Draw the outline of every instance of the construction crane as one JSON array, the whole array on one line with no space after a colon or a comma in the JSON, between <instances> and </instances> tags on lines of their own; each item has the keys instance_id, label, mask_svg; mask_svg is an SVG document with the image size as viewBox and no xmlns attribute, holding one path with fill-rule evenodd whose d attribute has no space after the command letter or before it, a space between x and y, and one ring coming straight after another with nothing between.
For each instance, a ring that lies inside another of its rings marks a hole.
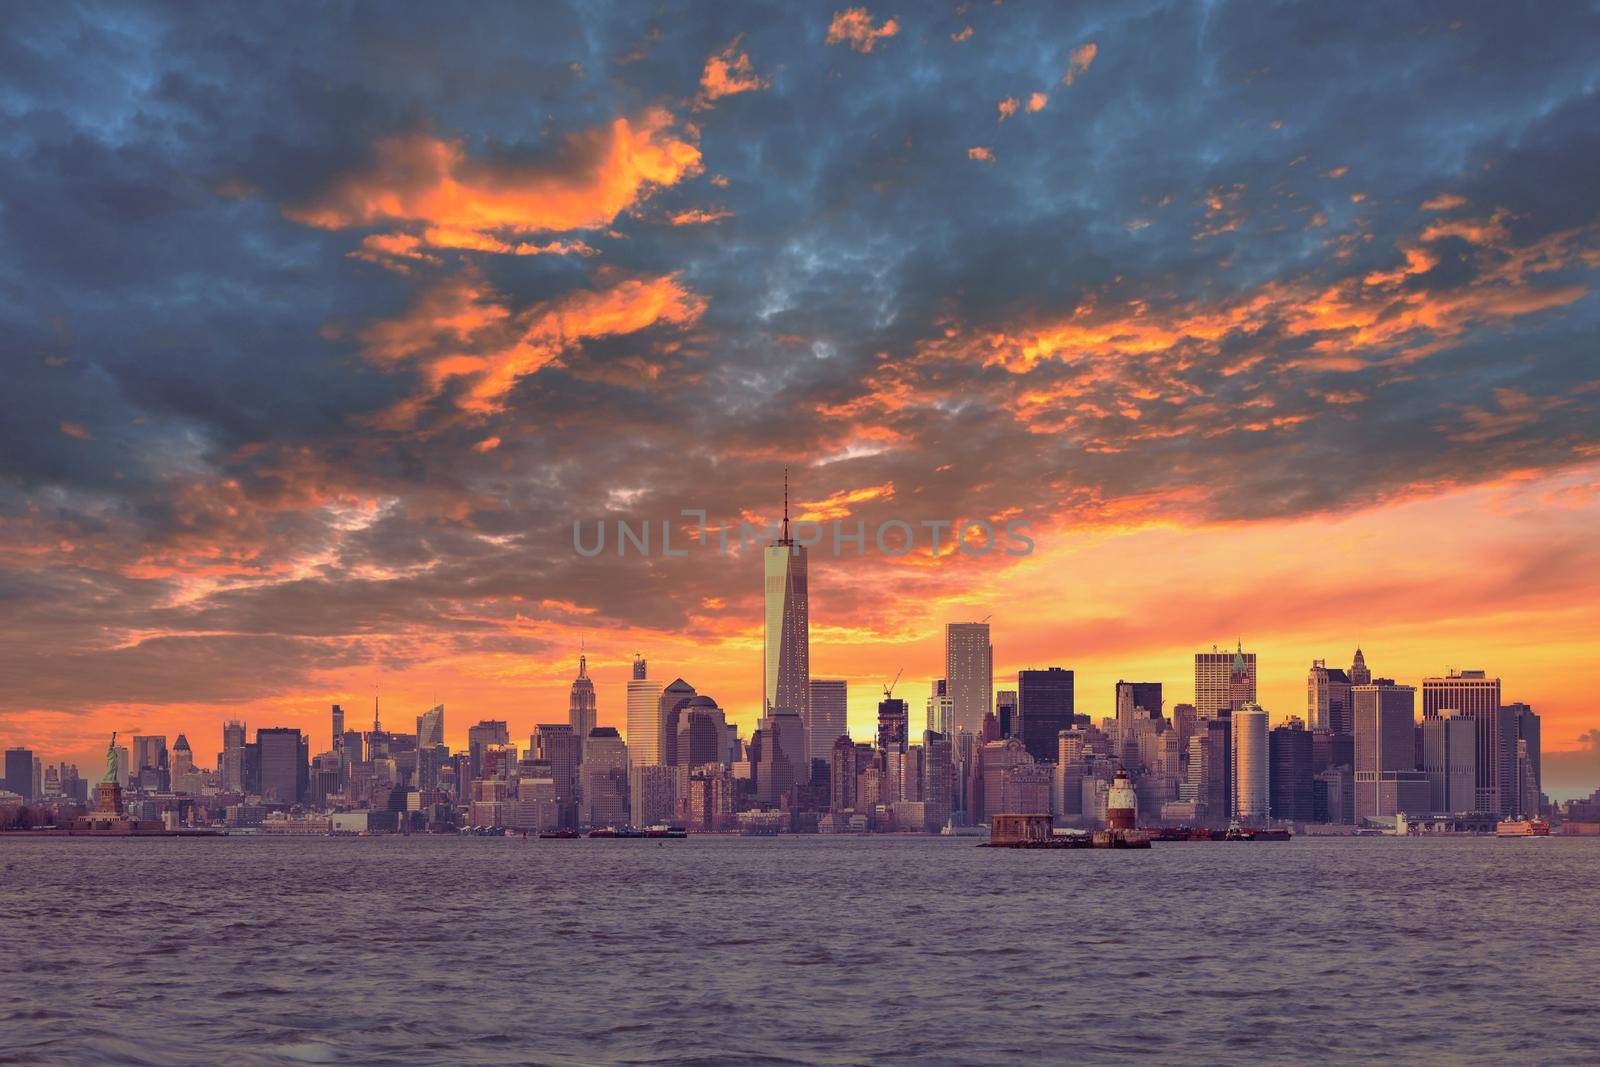
<instances>
[{"instance_id":1,"label":"construction crane","mask_svg":"<svg viewBox=\"0 0 1600 1067\"><path fill-rule=\"evenodd\" d=\"M892 699L892 692L894 687L903 673L903 666L897 672L893 680L884 687L885 700Z\"/></svg>"}]
</instances>

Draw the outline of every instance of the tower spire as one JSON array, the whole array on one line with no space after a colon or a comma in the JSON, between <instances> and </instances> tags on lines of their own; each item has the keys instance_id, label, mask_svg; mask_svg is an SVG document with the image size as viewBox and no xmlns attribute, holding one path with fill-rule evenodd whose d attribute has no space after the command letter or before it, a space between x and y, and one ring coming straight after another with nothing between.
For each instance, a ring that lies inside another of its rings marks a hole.
<instances>
[{"instance_id":1,"label":"tower spire","mask_svg":"<svg viewBox=\"0 0 1600 1067\"><path fill-rule=\"evenodd\" d=\"M782 542L787 543L789 540L789 499L788 476L788 468L786 464L784 471L784 492Z\"/></svg>"}]
</instances>

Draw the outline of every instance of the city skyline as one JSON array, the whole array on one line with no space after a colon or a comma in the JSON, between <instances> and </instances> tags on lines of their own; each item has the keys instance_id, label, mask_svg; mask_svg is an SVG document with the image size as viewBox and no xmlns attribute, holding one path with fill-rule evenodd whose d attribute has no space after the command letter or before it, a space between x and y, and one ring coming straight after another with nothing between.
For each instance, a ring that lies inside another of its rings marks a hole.
<instances>
[{"instance_id":1,"label":"city skyline","mask_svg":"<svg viewBox=\"0 0 1600 1067\"><path fill-rule=\"evenodd\" d=\"M1275 719L1303 707L1307 663L1366 647L1383 674L1414 685L1451 667L1484 667L1541 715L1552 783L1600 778L1600 732L1588 678L1600 635L1600 385L1592 363L1600 266L1600 125L1593 122L1592 8L1540 19L1487 7L1444 18L1404 6L1345 11L1152 3L1105 8L812 6L496 9L490 35L431 12L307 24L290 10L16 8L0 78L10 104L0 177L3 217L7 394L0 426L0 736L88 764L110 730L195 738L233 719L325 731L329 704L365 710L375 691L407 721L442 701L472 720L557 718L581 650L603 695L621 692L635 652L720 699L748 731L763 701L761 598L751 553L662 555L660 522L685 546L699 529L778 522L786 466L795 522L910 524L919 542L906 556L809 554L808 674L848 681L853 730L870 728L874 691L902 668L913 717L944 670L943 626L991 616L996 679L1055 663L1071 669L1092 715L1119 678L1158 679L1183 696L1194 651L1243 639L1260 658L1257 698ZM1032 554L930 552L962 519L1026 522ZM653 524L655 553L578 555L572 530L606 520ZM605 695L599 721L623 726L622 699Z\"/></svg>"}]
</instances>

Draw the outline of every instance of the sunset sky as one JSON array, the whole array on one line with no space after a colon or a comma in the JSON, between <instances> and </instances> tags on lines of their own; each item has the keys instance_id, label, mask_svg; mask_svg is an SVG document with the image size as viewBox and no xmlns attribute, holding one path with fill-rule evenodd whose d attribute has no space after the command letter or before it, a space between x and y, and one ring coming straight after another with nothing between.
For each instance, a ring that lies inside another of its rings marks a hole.
<instances>
[{"instance_id":1,"label":"sunset sky","mask_svg":"<svg viewBox=\"0 0 1600 1067\"><path fill-rule=\"evenodd\" d=\"M1262 701L1274 718L1303 713L1310 660L1346 666L1359 643L1375 673L1412 684L1450 668L1485 668L1543 716L1547 792L1567 796L1600 786L1600 299L1600 13L1591 5L875 3L869 9L827 4L9 6L0 54L0 742L95 768L109 732L185 734L209 767L227 719L306 728L322 751L333 701L399 729L443 701L452 745L480 718L506 718L520 744L537 721L562 721L581 646L597 681L600 721L621 726L628 664L638 650L663 682L681 675L752 726L761 695L761 560L696 545L682 558L576 554L573 522L670 520L699 507L717 524L776 520L788 465L796 516L822 521L1022 520L1033 555L812 556L812 676L850 679L852 724L864 737L883 684L901 670L915 725L942 662L942 624L992 616L998 689L1025 666L1075 668L1080 712L1109 715L1117 678L1165 681L1168 704L1193 698L1192 653L1238 640L1259 655Z\"/></svg>"}]
</instances>

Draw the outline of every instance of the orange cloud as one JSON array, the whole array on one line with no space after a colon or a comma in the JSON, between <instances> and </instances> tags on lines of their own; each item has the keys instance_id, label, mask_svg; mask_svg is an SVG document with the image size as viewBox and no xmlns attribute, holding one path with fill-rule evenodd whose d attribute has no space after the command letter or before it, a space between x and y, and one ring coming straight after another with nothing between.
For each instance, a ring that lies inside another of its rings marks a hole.
<instances>
[{"instance_id":1,"label":"orange cloud","mask_svg":"<svg viewBox=\"0 0 1600 1067\"><path fill-rule=\"evenodd\" d=\"M1070 52L1068 67L1061 80L1066 85L1072 85L1077 78L1087 71L1097 55L1097 45L1093 41L1075 48Z\"/></svg>"},{"instance_id":2,"label":"orange cloud","mask_svg":"<svg viewBox=\"0 0 1600 1067\"><path fill-rule=\"evenodd\" d=\"M690 209L674 213L668 216L669 223L674 226L696 225L710 223L733 217L733 212L723 208L713 208L711 209Z\"/></svg>"},{"instance_id":3,"label":"orange cloud","mask_svg":"<svg viewBox=\"0 0 1600 1067\"><path fill-rule=\"evenodd\" d=\"M880 499L892 499L894 495L894 482L886 482L878 485L849 490L841 490L821 500L799 503L798 521L811 522L824 522L849 516L852 512L852 505Z\"/></svg>"},{"instance_id":4,"label":"orange cloud","mask_svg":"<svg viewBox=\"0 0 1600 1067\"><path fill-rule=\"evenodd\" d=\"M1020 105L1018 100L1014 97L1008 97L999 102L998 107L999 116L998 121L1002 122L1009 117L1018 111Z\"/></svg>"},{"instance_id":5,"label":"orange cloud","mask_svg":"<svg viewBox=\"0 0 1600 1067\"><path fill-rule=\"evenodd\" d=\"M858 52L867 53L872 51L880 39L891 37L899 32L898 22L891 17L876 25L866 7L856 7L837 12L833 15L826 40L829 45L845 43Z\"/></svg>"},{"instance_id":6,"label":"orange cloud","mask_svg":"<svg viewBox=\"0 0 1600 1067\"><path fill-rule=\"evenodd\" d=\"M472 276L454 279L425 292L407 314L369 326L361 335L366 357L381 365L410 364L418 368L422 381L419 393L386 412L378 421L396 429L415 423L424 402L440 395L451 382L465 382L454 399L463 412L479 416L498 412L519 380L540 371L589 339L631 334L655 325L685 326L697 321L705 309L705 299L685 288L674 275L626 279L601 290L577 290L515 314L499 295Z\"/></svg>"},{"instance_id":7,"label":"orange cloud","mask_svg":"<svg viewBox=\"0 0 1600 1067\"><path fill-rule=\"evenodd\" d=\"M1427 211L1449 211L1467 205L1467 199L1456 194L1442 193L1422 202L1421 209Z\"/></svg>"},{"instance_id":8,"label":"orange cloud","mask_svg":"<svg viewBox=\"0 0 1600 1067\"><path fill-rule=\"evenodd\" d=\"M967 25L960 31L950 34L950 39L954 42L960 43L965 41L972 37L974 31L972 25Z\"/></svg>"},{"instance_id":9,"label":"orange cloud","mask_svg":"<svg viewBox=\"0 0 1600 1067\"><path fill-rule=\"evenodd\" d=\"M726 48L708 58L702 74L700 96L697 107L708 107L712 101L734 94L765 89L771 82L755 73L748 53L737 50L741 37L736 37Z\"/></svg>"},{"instance_id":10,"label":"orange cloud","mask_svg":"<svg viewBox=\"0 0 1600 1067\"><path fill-rule=\"evenodd\" d=\"M95 440L94 436L81 424L69 422L61 422L58 429L62 434L82 440Z\"/></svg>"},{"instance_id":11,"label":"orange cloud","mask_svg":"<svg viewBox=\"0 0 1600 1067\"><path fill-rule=\"evenodd\" d=\"M1048 94L1041 92L1033 92L1030 96L1026 106L1026 110L1031 113L1036 113L1044 109L1048 102Z\"/></svg>"},{"instance_id":12,"label":"orange cloud","mask_svg":"<svg viewBox=\"0 0 1600 1067\"><path fill-rule=\"evenodd\" d=\"M506 237L602 227L649 195L652 190L700 173L702 157L694 142L673 130L673 115L661 108L567 137L553 160L539 164L508 163L469 158L463 143L418 133L379 141L371 168L344 176L312 201L286 209L287 217L313 227L336 229L390 222L425 226L423 240L440 247L503 251Z\"/></svg>"},{"instance_id":13,"label":"orange cloud","mask_svg":"<svg viewBox=\"0 0 1600 1067\"><path fill-rule=\"evenodd\" d=\"M996 160L991 148L986 146L973 146L967 150L968 159L992 163Z\"/></svg>"}]
</instances>

